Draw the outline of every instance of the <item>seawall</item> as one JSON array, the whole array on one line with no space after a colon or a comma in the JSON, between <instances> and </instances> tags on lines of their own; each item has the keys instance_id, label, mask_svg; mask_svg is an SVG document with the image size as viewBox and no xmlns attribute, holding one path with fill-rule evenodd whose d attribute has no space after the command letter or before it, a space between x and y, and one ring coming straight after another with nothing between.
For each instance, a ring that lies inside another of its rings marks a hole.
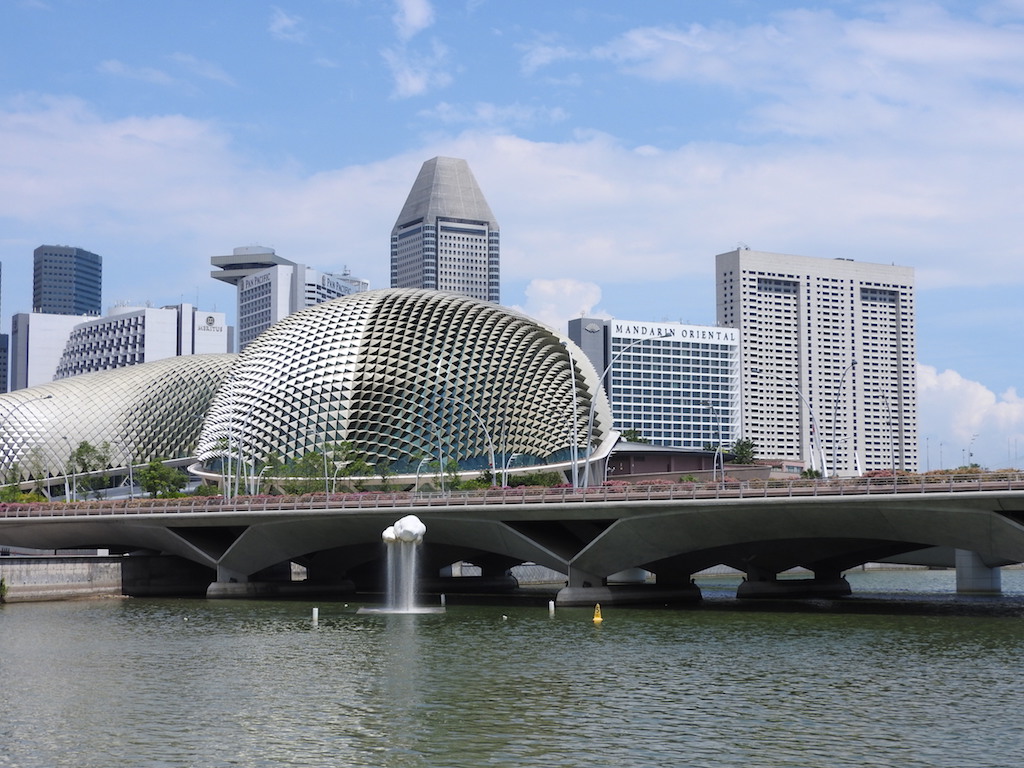
<instances>
[{"instance_id":1,"label":"seawall","mask_svg":"<svg viewBox=\"0 0 1024 768\"><path fill-rule=\"evenodd\" d=\"M21 602L59 600L105 596L122 596L122 558L111 556L92 556L66 557L0 557L0 573L7 587L6 602Z\"/></svg>"}]
</instances>

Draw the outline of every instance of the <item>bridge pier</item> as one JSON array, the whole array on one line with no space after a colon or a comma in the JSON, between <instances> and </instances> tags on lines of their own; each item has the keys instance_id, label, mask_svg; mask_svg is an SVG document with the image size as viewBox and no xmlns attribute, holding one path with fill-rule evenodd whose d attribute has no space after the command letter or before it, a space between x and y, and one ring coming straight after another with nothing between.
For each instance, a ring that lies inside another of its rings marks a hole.
<instances>
[{"instance_id":1,"label":"bridge pier","mask_svg":"<svg viewBox=\"0 0 1024 768\"><path fill-rule=\"evenodd\" d=\"M786 598L795 599L818 598L833 598L849 596L852 592L851 587L840 571L815 571L813 578L795 578L779 579L777 574L750 566L747 570L747 576L737 589L736 597L741 599L754 598Z\"/></svg>"},{"instance_id":2,"label":"bridge pier","mask_svg":"<svg viewBox=\"0 0 1024 768\"><path fill-rule=\"evenodd\" d=\"M630 605L678 603L697 603L703 598L698 586L691 581L668 584L625 583L609 585L607 578L598 577L570 568L569 581L567 586L558 591L555 602L559 606L593 606L596 602L605 605Z\"/></svg>"},{"instance_id":3,"label":"bridge pier","mask_svg":"<svg viewBox=\"0 0 1024 768\"><path fill-rule=\"evenodd\" d=\"M955 549L956 580L956 591L960 594L1001 594L1001 568L987 566L978 554L969 550Z\"/></svg>"}]
</instances>

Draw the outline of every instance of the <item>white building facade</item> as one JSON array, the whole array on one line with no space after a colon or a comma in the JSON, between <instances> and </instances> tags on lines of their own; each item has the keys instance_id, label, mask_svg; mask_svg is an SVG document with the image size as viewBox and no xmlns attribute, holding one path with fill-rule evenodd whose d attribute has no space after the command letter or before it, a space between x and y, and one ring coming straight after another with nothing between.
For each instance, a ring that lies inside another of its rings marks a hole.
<instances>
[{"instance_id":1,"label":"white building facade","mask_svg":"<svg viewBox=\"0 0 1024 768\"><path fill-rule=\"evenodd\" d=\"M113 369L177 356L201 354L223 354L229 349L229 332L223 313L200 310L189 303L160 308L120 306L112 309L108 315L98 318L37 313L19 313L12 319L12 390L33 386L85 373Z\"/></svg>"},{"instance_id":2,"label":"white building facade","mask_svg":"<svg viewBox=\"0 0 1024 768\"><path fill-rule=\"evenodd\" d=\"M237 327L239 350L243 349L271 325L297 311L323 302L369 289L369 282L351 276L347 269L340 275L322 272L279 256L272 249L259 246L236 247L232 255L212 257L211 263L222 269L210 273L213 277L236 286L238 299Z\"/></svg>"},{"instance_id":3,"label":"white building facade","mask_svg":"<svg viewBox=\"0 0 1024 768\"><path fill-rule=\"evenodd\" d=\"M605 370L604 384L610 400L615 428L620 431L635 430L638 435L656 445L697 450L730 448L739 436L740 403L739 394L739 333L735 328L590 318L569 321L569 336L587 355L601 375Z\"/></svg>"},{"instance_id":4,"label":"white building facade","mask_svg":"<svg viewBox=\"0 0 1024 768\"><path fill-rule=\"evenodd\" d=\"M913 268L834 259L804 257L740 249L716 256L717 320L722 324L738 327L741 335L742 435L754 441L759 459L800 459L806 468L828 475L854 476L870 470L918 471L915 300Z\"/></svg>"}]
</instances>

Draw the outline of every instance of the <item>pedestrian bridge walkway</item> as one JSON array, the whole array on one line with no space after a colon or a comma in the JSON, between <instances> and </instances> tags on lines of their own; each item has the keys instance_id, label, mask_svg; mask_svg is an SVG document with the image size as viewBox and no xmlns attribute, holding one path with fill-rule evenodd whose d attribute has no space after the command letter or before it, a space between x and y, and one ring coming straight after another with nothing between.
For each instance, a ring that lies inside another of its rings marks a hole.
<instances>
[{"instance_id":1,"label":"pedestrian bridge walkway","mask_svg":"<svg viewBox=\"0 0 1024 768\"><path fill-rule=\"evenodd\" d=\"M745 483L687 483L664 485L609 485L585 489L532 487L444 493L384 492L219 498L148 499L0 505L0 545L53 549L97 547L117 552L149 552L176 556L211 569L211 593L255 594L271 588L282 567L293 562L306 566L311 583L365 586L379 578L380 531L405 514L416 514L428 525L423 561L433 570L461 560L479 565L486 577L498 577L513 565L531 561L566 574L567 587L559 598L566 602L630 595L663 601L669 594L692 595L691 575L714 565L727 565L747 574L739 595L838 594L848 591L841 573L860 564L891 558L928 558L933 565L958 565L979 589L998 589L998 566L1024 561L1024 474L1008 473L934 479L927 477ZM655 585L617 590L606 586L608 577L632 568L653 573ZM815 574L810 580L780 580L777 575L798 566Z\"/></svg>"}]
</instances>

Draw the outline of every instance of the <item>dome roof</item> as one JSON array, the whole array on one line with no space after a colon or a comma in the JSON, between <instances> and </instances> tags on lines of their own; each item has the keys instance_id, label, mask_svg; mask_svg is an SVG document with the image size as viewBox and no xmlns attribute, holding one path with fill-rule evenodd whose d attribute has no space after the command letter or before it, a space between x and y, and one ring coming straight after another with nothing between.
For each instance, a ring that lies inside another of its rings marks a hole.
<instances>
[{"instance_id":1,"label":"dome roof","mask_svg":"<svg viewBox=\"0 0 1024 768\"><path fill-rule=\"evenodd\" d=\"M70 453L85 441L98 448L104 443L110 444L110 465L124 467L129 454L137 465L155 458L182 459L193 456L203 416L213 394L237 358L233 353L176 357L77 376L0 395L0 422L4 455L0 456L0 468L5 482L17 479L6 475L17 465L19 481L63 475Z\"/></svg>"},{"instance_id":2,"label":"dome roof","mask_svg":"<svg viewBox=\"0 0 1024 768\"><path fill-rule=\"evenodd\" d=\"M197 454L200 461L214 463L229 452L257 464L272 456L290 460L341 443L349 443L357 454L373 466L385 461L396 472L415 472L421 459L442 456L445 464L454 458L462 469L487 469L493 456L497 466L537 466L567 460L573 433L583 452L592 396L598 389L597 375L586 356L567 338L525 316L501 306L443 292L408 289L390 289L358 293L307 308L280 321L248 345L213 400L202 429ZM594 439L601 440L612 425L607 400L602 392L595 406Z\"/></svg>"}]
</instances>

